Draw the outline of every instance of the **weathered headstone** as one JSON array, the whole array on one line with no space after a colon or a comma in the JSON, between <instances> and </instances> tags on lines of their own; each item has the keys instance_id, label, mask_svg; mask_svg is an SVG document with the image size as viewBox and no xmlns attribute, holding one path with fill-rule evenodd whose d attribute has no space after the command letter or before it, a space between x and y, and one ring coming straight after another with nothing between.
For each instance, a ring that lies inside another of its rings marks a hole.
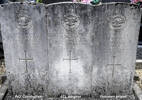
<instances>
[{"instance_id":1,"label":"weathered headstone","mask_svg":"<svg viewBox=\"0 0 142 100\"><path fill-rule=\"evenodd\" d=\"M48 48L47 43L48 43L46 31L47 28L46 23L46 12L45 7L41 4L33 5L29 4L15 3L11 3L13 4L9 4L1 6L1 12L4 12L1 16L2 19L0 21L2 24L2 36L4 48L6 65L10 88L9 86L9 93L13 95L21 95L25 94L30 95L30 94L37 95L44 95L45 92L48 84L47 74L48 70Z\"/></svg>"},{"instance_id":2,"label":"weathered headstone","mask_svg":"<svg viewBox=\"0 0 142 100\"><path fill-rule=\"evenodd\" d=\"M95 32L93 45L93 51L94 63L92 75L93 75L92 82L93 92L94 94L111 95L125 95L130 94L132 93L133 81L134 72L135 66L136 55L136 51L138 36L140 24L140 17L141 19L140 11L136 6L123 3L118 4L116 3L117 4L112 4L108 5L108 4L104 5L96 10L99 14L97 15L99 16L97 24L100 26L94 26L94 30L96 28L97 31Z\"/></svg>"},{"instance_id":3,"label":"weathered headstone","mask_svg":"<svg viewBox=\"0 0 142 100\"><path fill-rule=\"evenodd\" d=\"M76 3L64 3L45 5L39 5L25 4L15 3L13 4L5 5L0 8L3 13L0 19L0 23L2 20L2 33L5 53L6 63L8 78L10 82L10 87L9 89L11 94L26 94L41 95L45 96L54 97L65 95L73 96L71 95L87 96L91 95L95 97L101 96L120 95L131 95L132 93L134 70L135 66L136 52L136 48L138 37L140 22L140 9L135 5L120 3L105 4L98 6L93 6L84 4Z\"/></svg>"},{"instance_id":4,"label":"weathered headstone","mask_svg":"<svg viewBox=\"0 0 142 100\"><path fill-rule=\"evenodd\" d=\"M49 4L53 3L66 2L70 2L74 0L41 0L44 2L42 3Z\"/></svg>"},{"instance_id":5,"label":"weathered headstone","mask_svg":"<svg viewBox=\"0 0 142 100\"><path fill-rule=\"evenodd\" d=\"M132 93L133 80L135 64L136 51L136 47L137 43L140 24L140 11L137 6L127 4L123 3L118 3L106 4L99 6L93 6L82 4L63 3L65 4L49 5L47 14L48 22L48 37L49 43L48 41L49 48L48 52L51 58L49 61L49 71L50 75L49 88L49 93L56 94L62 93L63 94L76 95L74 94L83 95L88 95L90 94L95 96L100 95L127 95Z\"/></svg>"},{"instance_id":6,"label":"weathered headstone","mask_svg":"<svg viewBox=\"0 0 142 100\"><path fill-rule=\"evenodd\" d=\"M104 3L113 2L129 2L130 4L131 0L102 0L100 1Z\"/></svg>"}]
</instances>

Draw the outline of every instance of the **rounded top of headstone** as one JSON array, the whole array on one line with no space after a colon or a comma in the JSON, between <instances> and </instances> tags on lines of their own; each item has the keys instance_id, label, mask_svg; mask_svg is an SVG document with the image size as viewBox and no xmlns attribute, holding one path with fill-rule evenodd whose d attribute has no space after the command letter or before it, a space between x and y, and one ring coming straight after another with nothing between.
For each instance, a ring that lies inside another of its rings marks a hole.
<instances>
[{"instance_id":1,"label":"rounded top of headstone","mask_svg":"<svg viewBox=\"0 0 142 100\"><path fill-rule=\"evenodd\" d=\"M114 2L104 3L96 5L87 4L83 3L73 2L57 2L59 3L54 3L46 5L44 6L50 9L51 8L55 8L62 9L60 8L65 9L74 9L83 8L79 10L88 9L88 10L91 9L95 9L93 10L97 9L95 10L104 9L108 9L106 8L111 7L117 10L120 9L121 11L121 8L126 8L127 9L135 12L136 10L137 13L141 13L140 6L137 6L139 5L123 2Z\"/></svg>"},{"instance_id":2,"label":"rounded top of headstone","mask_svg":"<svg viewBox=\"0 0 142 100\"><path fill-rule=\"evenodd\" d=\"M127 6L128 7L129 6L133 8L131 9L139 8L140 10L140 6L136 5L138 4L133 4L125 2L112 2L104 3L96 5L87 4L83 3L75 2L61 2L48 4L38 3L24 2L9 2L11 3L0 4L0 7L3 7L1 8L6 7L12 5L22 5L37 6L41 6L45 7L43 6L47 7L61 5L76 5L80 6L83 5L81 6L94 7L107 6L111 5L110 6L112 5L117 6L122 5L123 6Z\"/></svg>"},{"instance_id":3,"label":"rounded top of headstone","mask_svg":"<svg viewBox=\"0 0 142 100\"><path fill-rule=\"evenodd\" d=\"M108 5L127 5L131 6L140 7L136 4L132 4L127 2L113 2L103 3L96 5L89 4L77 2L57 2L59 3L55 3L47 4L47 6L57 5L68 4L73 4L80 5L93 6L100 6L105 5L103 6Z\"/></svg>"},{"instance_id":4,"label":"rounded top of headstone","mask_svg":"<svg viewBox=\"0 0 142 100\"><path fill-rule=\"evenodd\" d=\"M38 3L28 2L8 2L10 3L0 4L0 7L6 7L12 5L28 5L38 6L42 6L46 5L42 3Z\"/></svg>"}]
</instances>

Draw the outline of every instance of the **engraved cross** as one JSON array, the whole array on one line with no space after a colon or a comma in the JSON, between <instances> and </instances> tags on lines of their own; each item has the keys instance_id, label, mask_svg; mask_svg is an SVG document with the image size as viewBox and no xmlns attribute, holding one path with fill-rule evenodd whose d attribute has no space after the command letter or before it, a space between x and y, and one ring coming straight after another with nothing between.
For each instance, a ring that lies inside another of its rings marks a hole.
<instances>
[{"instance_id":1,"label":"engraved cross","mask_svg":"<svg viewBox=\"0 0 142 100\"><path fill-rule=\"evenodd\" d=\"M112 64L108 64L108 66L112 66L112 79L114 77L115 67L117 66L121 66L121 64L116 64L115 61L115 57L117 56L113 56L113 60Z\"/></svg>"},{"instance_id":2,"label":"engraved cross","mask_svg":"<svg viewBox=\"0 0 142 100\"><path fill-rule=\"evenodd\" d=\"M32 61L34 59L30 58L27 58L27 53L25 49L24 54L25 52L25 57L23 58L19 58L20 61L25 61L26 67L26 72L28 72L28 67L27 69L28 63L28 61Z\"/></svg>"},{"instance_id":3,"label":"engraved cross","mask_svg":"<svg viewBox=\"0 0 142 100\"><path fill-rule=\"evenodd\" d=\"M114 79L115 67L118 66L118 67L123 65L119 64L116 64L115 61L116 56L113 56L113 59L112 64L110 64L106 65L112 67L112 77L111 75L112 79L112 91L113 93L114 85Z\"/></svg>"},{"instance_id":4,"label":"engraved cross","mask_svg":"<svg viewBox=\"0 0 142 100\"><path fill-rule=\"evenodd\" d=\"M70 70L69 68L69 73L71 73L71 68L72 64L71 66L72 60L78 60L78 58L72 58L72 51L70 49L69 54L69 58L62 59L65 60L69 60L69 66Z\"/></svg>"}]
</instances>

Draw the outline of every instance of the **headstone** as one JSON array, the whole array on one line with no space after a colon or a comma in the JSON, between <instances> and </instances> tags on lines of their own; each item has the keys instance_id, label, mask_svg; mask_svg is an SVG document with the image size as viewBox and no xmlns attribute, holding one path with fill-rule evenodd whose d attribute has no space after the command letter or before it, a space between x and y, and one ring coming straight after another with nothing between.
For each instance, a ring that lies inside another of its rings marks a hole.
<instances>
[{"instance_id":1,"label":"headstone","mask_svg":"<svg viewBox=\"0 0 142 100\"><path fill-rule=\"evenodd\" d=\"M4 46L6 63L8 77L10 84L9 92L14 95L21 94L26 94L41 95L51 97L58 97L63 95L74 96L78 95L81 96L90 96L96 97L116 95L131 95L132 93L133 80L136 56L136 48L138 37L140 22L140 9L136 5L121 3L117 3L105 4L97 6L93 6L84 4L76 3L61 3L49 5L44 6L39 4L37 5L27 4L13 3L15 4L4 5L1 7L1 11L4 12L1 16L0 23L2 20L2 34Z\"/></svg>"},{"instance_id":2,"label":"headstone","mask_svg":"<svg viewBox=\"0 0 142 100\"><path fill-rule=\"evenodd\" d=\"M97 31L95 32L93 46L94 44L93 54L92 54L94 58L93 73L92 85L94 94L111 95L123 95L130 94L132 93L133 81L136 57L136 51L138 36L141 16L139 11L136 6L132 6L128 4L122 3L122 4L117 3L108 5L110 4L103 5L103 7L99 6L102 8L96 10L97 13L98 11L98 17L99 15L98 21L96 25L100 25L99 26L94 26L94 30L96 28Z\"/></svg>"},{"instance_id":3,"label":"headstone","mask_svg":"<svg viewBox=\"0 0 142 100\"><path fill-rule=\"evenodd\" d=\"M45 92L48 84L47 74L48 72L48 47L47 42L48 44L46 27L46 11L45 7L41 4L34 5L30 4L15 3L11 3L11 4L4 5L0 7L3 13L1 16L2 19L0 21L2 25L2 36L4 48L6 65L7 70L7 74L9 82L9 94L16 95L21 95L25 94L30 95L30 94L37 95L44 95Z\"/></svg>"},{"instance_id":4,"label":"headstone","mask_svg":"<svg viewBox=\"0 0 142 100\"><path fill-rule=\"evenodd\" d=\"M53 3L66 2L70 2L74 0L41 0L44 2L42 3L49 4Z\"/></svg>"},{"instance_id":5,"label":"headstone","mask_svg":"<svg viewBox=\"0 0 142 100\"><path fill-rule=\"evenodd\" d=\"M104 3L113 2L129 2L130 4L131 0L100 0Z\"/></svg>"},{"instance_id":6,"label":"headstone","mask_svg":"<svg viewBox=\"0 0 142 100\"><path fill-rule=\"evenodd\" d=\"M127 95L132 93L133 80L135 64L136 52L136 48L138 37L140 22L140 11L136 6L123 3L104 4L100 6L93 6L82 4L63 3L58 5L52 5L48 6L47 19L48 17L48 30L49 50L48 52L51 58L49 61L50 76L49 87L49 92L54 95L59 93L73 95L77 94L80 95L89 95L89 94L97 96L98 95Z\"/></svg>"}]
</instances>

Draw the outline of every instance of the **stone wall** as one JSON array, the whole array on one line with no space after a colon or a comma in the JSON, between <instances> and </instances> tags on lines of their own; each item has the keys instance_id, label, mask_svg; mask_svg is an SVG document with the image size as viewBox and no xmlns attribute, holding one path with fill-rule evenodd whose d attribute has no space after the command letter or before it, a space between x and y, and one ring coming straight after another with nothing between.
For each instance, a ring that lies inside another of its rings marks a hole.
<instances>
[{"instance_id":1,"label":"stone wall","mask_svg":"<svg viewBox=\"0 0 142 100\"><path fill-rule=\"evenodd\" d=\"M130 4L120 3L102 4L104 5L94 6L77 3L63 3L47 5L40 4L34 5L30 4L12 3L13 4L4 5L0 7L0 12L3 12L0 18L0 22L2 22L2 32L5 55L8 79L9 79L9 93L13 95L20 94L28 94L49 96L70 95L94 95L94 97L102 95L130 95L132 92L133 80L136 56L136 48L138 37L140 22L140 10L137 6Z\"/></svg>"}]
</instances>

